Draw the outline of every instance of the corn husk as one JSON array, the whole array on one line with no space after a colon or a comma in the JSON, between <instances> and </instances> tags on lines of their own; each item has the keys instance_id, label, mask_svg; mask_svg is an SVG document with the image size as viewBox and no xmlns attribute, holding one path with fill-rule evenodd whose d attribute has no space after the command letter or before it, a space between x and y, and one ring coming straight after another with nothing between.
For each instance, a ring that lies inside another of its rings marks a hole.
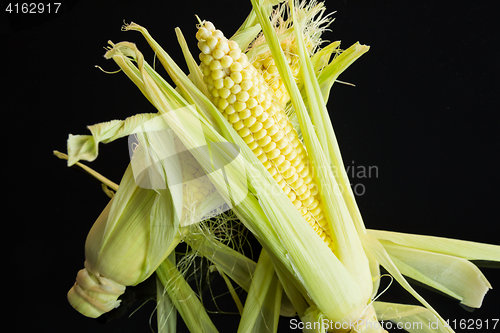
<instances>
[{"instance_id":1,"label":"corn husk","mask_svg":"<svg viewBox=\"0 0 500 333\"><path fill-rule=\"evenodd\" d=\"M472 308L479 308L487 291L492 287L480 270L468 260L475 260L500 261L500 246L474 242L438 237L372 230L368 230L369 234L375 236L378 240L401 273L434 288L459 300L465 305Z\"/></svg>"},{"instance_id":2,"label":"corn husk","mask_svg":"<svg viewBox=\"0 0 500 333\"><path fill-rule=\"evenodd\" d=\"M168 294L168 297L171 301L191 332L210 333L214 333L218 331L212 322L198 297L191 288L182 275L168 258L158 267L157 274L159 279L164 287L162 292Z\"/></svg>"},{"instance_id":3,"label":"corn husk","mask_svg":"<svg viewBox=\"0 0 500 333\"><path fill-rule=\"evenodd\" d=\"M118 297L124 292L126 286L136 285L150 276L181 239L179 231L179 220L176 216L173 197L169 188L153 190L138 186L130 165L123 177L118 190L108 205L90 230L85 246L85 268L78 273L77 281L68 294L69 303L84 315L91 317L96 317L119 305ZM96 158L98 142L108 142L131 133L132 128L152 117L149 115L139 115L131 118L124 122L115 121L91 127L92 136L71 136L68 142L69 150L68 164L73 164L80 159L92 160ZM151 137L149 142L153 145L155 137Z\"/></svg>"},{"instance_id":4,"label":"corn husk","mask_svg":"<svg viewBox=\"0 0 500 333\"><path fill-rule=\"evenodd\" d=\"M374 308L377 314L377 319L385 321L390 320L396 325L395 327L403 329L408 332L413 333L420 333L424 332L433 333L442 333L449 332L428 309L418 306L394 303L380 302L374 302Z\"/></svg>"},{"instance_id":5,"label":"corn husk","mask_svg":"<svg viewBox=\"0 0 500 333\"><path fill-rule=\"evenodd\" d=\"M256 269L252 277L252 283L246 300L244 309L238 329L238 332L251 332L260 333L269 332L269 333L277 331L283 289L274 270L271 260L266 251L262 251L258 260Z\"/></svg>"},{"instance_id":6,"label":"corn husk","mask_svg":"<svg viewBox=\"0 0 500 333\"><path fill-rule=\"evenodd\" d=\"M325 204L327 217L336 251L332 253L307 224L250 150L210 101L200 71L179 28L176 32L190 72L189 78L156 42L143 27L133 23L123 29L141 31L176 85L175 90L147 63L135 45L125 42L111 45L106 57L114 60L157 109L163 128L171 130L204 169L217 191L243 224L255 235L264 248L256 267L247 260L222 246L215 250L216 240L191 238L192 246L212 261L223 275L234 297L234 289L226 274L250 293L242 313L241 331L276 331L278 309L289 314L297 313L304 323L317 323L325 319L335 323L349 323L348 327L332 331L382 332L383 328L374 326L378 318L402 322L435 320L437 327L425 326L422 332L453 332L439 315L411 286L402 275L409 276L459 299L468 306L480 306L486 290L491 287L479 270L466 259L499 260L499 246L475 244L379 231L366 230L349 183L325 103L329 98L330 89L340 73L369 48L358 43L342 53L337 53L338 43L333 43L312 58L303 42L300 16L290 4L294 28L278 36L269 21L270 4L252 0L253 9L247 20L233 37L243 47L261 28L267 42L249 52L271 51L283 81L287 87L297 124L316 171L314 176L321 187L321 198ZM194 331L214 331L213 327L172 261L166 260L161 264L158 273L164 286L172 285L168 299L159 297L166 311L172 311L172 303ZM373 302L379 285L379 264L383 267L426 308ZM299 87L292 77L279 43L294 33L301 65L302 79ZM79 147L74 155L89 159L95 158L98 142L104 142L106 136L94 131L92 137L73 139ZM184 297L194 298L193 308L201 311L201 318L193 318L192 311L181 304ZM155 194L171 193L170 208L179 210L178 193L172 196L170 185ZM151 149L160 155L165 146L152 139ZM325 328L312 326L307 332L324 332ZM137 281L149 273L136 269ZM469 258L459 247L463 245L472 251ZM168 208L154 201L150 204L159 210ZM171 216L171 228L178 230L177 221ZM231 152L231 147L240 148L236 159ZM282 304L293 307L293 311L283 311ZM171 229L166 235L176 242ZM160 163L160 173L169 169ZM196 149L207 146L207 152ZM153 250L160 253L161 246ZM141 123L140 117L133 121ZM149 198L142 200L147 205Z\"/></svg>"},{"instance_id":7,"label":"corn husk","mask_svg":"<svg viewBox=\"0 0 500 333\"><path fill-rule=\"evenodd\" d=\"M218 124L222 132L240 146L242 154L248 163L245 167L250 176L241 179L249 178L255 185L248 188L259 196L258 204L251 202L252 198L248 196L237 206L232 208L238 216L259 238L268 240L263 244L266 250L279 258L278 266L284 265L290 274L296 277L294 283L307 290L305 296L320 304L331 317L339 321L349 319L354 320L363 310L364 306L358 285L353 284L352 276L324 244L316 242L314 232L305 224L299 214L291 214L294 210L287 197L278 190L268 191L276 187L263 167L209 101L196 89L185 75L179 72L178 68L163 50L161 50L144 29L132 24L129 29L140 30L157 52L158 58L166 68L170 75L176 75L174 81L181 89L187 87L191 90L183 92L201 100L205 100L204 104ZM183 112L177 112L167 105L158 105L160 112L188 149L207 144L208 140L226 141L192 108L187 107ZM113 57L118 57L120 48L131 46L124 44L116 44L113 49ZM226 185L213 174L212 180L216 187ZM146 90L150 94L160 89L146 85L140 90ZM140 73L148 75L145 70L141 68L143 61L137 61ZM332 280L345 282L341 291ZM330 295L340 295L335 298L325 298L325 287ZM130 49L122 53L131 54ZM260 214L263 224L258 222ZM135 50L137 59L141 56ZM143 83L150 80L142 78ZM277 242L267 241L274 238ZM290 219L297 219L294 224ZM357 302L356 294L360 297ZM200 110L200 114L206 113ZM202 128L192 127L196 125Z\"/></svg>"},{"instance_id":8,"label":"corn husk","mask_svg":"<svg viewBox=\"0 0 500 333\"><path fill-rule=\"evenodd\" d=\"M157 274L156 281L156 291L157 313L157 319L158 333L177 333L177 316L178 312L172 300L167 292L165 292L165 287L163 282L161 278ZM176 256L174 251L166 259L175 264L176 262Z\"/></svg>"},{"instance_id":9,"label":"corn husk","mask_svg":"<svg viewBox=\"0 0 500 333\"><path fill-rule=\"evenodd\" d=\"M170 198L167 190L159 192L139 188L135 183L130 166L120 183L120 187L101 214L90 231L85 244L85 268L78 273L77 280L75 284L68 293L68 299L71 305L85 316L96 317L111 310L119 305L118 297L125 291L125 287L138 284L153 274L158 266L179 241L178 227L174 224L176 220L167 215L172 211Z\"/></svg>"}]
</instances>

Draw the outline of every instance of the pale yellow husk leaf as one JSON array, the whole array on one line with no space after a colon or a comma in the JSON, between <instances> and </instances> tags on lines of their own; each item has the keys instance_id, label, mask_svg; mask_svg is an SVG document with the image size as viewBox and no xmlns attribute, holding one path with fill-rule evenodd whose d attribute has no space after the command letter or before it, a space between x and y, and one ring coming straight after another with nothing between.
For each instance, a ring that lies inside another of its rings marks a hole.
<instances>
[{"instance_id":1,"label":"pale yellow husk leaf","mask_svg":"<svg viewBox=\"0 0 500 333\"><path fill-rule=\"evenodd\" d=\"M438 320L429 310L424 307L404 304L381 302L376 301L373 305L379 320L386 321L390 320L394 323L393 327L396 329L403 329L408 332L413 333L442 333L449 332L445 325Z\"/></svg>"},{"instance_id":2,"label":"pale yellow husk leaf","mask_svg":"<svg viewBox=\"0 0 500 333\"><path fill-rule=\"evenodd\" d=\"M390 242L380 241L402 274L423 283L449 295L461 301L461 303L469 307L479 308L486 293L492 287L480 270L472 263L464 259L452 256L400 246Z\"/></svg>"},{"instance_id":3,"label":"pale yellow husk leaf","mask_svg":"<svg viewBox=\"0 0 500 333\"><path fill-rule=\"evenodd\" d=\"M212 322L196 294L191 288L182 275L177 269L175 265L167 258L157 269L157 275L164 287L164 292L167 293L170 299L186 324L190 332L211 333L216 333L218 331Z\"/></svg>"},{"instance_id":4,"label":"pale yellow husk leaf","mask_svg":"<svg viewBox=\"0 0 500 333\"><path fill-rule=\"evenodd\" d=\"M471 260L477 260L500 261L500 246L470 241L460 240L441 237L403 233L370 229L368 232L380 240L389 241L401 245L422 250L445 254Z\"/></svg>"},{"instance_id":5,"label":"pale yellow husk leaf","mask_svg":"<svg viewBox=\"0 0 500 333\"><path fill-rule=\"evenodd\" d=\"M238 332L247 333L271 333L277 331L283 289L274 270L272 262L266 251L261 252L254 275L252 277L252 283L246 300L244 310L239 325Z\"/></svg>"},{"instance_id":6,"label":"pale yellow husk leaf","mask_svg":"<svg viewBox=\"0 0 500 333\"><path fill-rule=\"evenodd\" d=\"M156 295L157 309L156 307L157 319L158 333L177 333L177 310L174 305L169 295L165 292L165 288L159 277L157 275L156 280L156 284L157 290ZM172 252L166 259L175 264L175 252Z\"/></svg>"}]
</instances>

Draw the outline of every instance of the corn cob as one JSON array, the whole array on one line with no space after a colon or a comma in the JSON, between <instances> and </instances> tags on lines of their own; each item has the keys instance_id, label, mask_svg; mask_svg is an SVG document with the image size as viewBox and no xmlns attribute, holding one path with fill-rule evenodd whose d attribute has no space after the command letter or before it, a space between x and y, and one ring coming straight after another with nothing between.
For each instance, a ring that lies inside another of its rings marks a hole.
<instances>
[{"instance_id":1,"label":"corn cob","mask_svg":"<svg viewBox=\"0 0 500 333\"><path fill-rule=\"evenodd\" d=\"M237 43L233 41L228 41L220 30L216 30L211 22L205 21L200 27L196 35L200 51L201 69L213 102L268 171L309 224L316 232L329 246L333 245L318 193L318 188L314 181L305 148L279 102L273 94L273 90L241 51Z\"/></svg>"},{"instance_id":2,"label":"corn cob","mask_svg":"<svg viewBox=\"0 0 500 333\"><path fill-rule=\"evenodd\" d=\"M282 107L285 107L290 98L290 97L280 76L270 51L267 51L256 58L252 63L252 64L263 77L264 79L269 85L274 92L274 95ZM288 63L291 69L296 82L299 82L300 69L298 56L296 54L293 43L292 41L283 41L281 45Z\"/></svg>"}]
</instances>

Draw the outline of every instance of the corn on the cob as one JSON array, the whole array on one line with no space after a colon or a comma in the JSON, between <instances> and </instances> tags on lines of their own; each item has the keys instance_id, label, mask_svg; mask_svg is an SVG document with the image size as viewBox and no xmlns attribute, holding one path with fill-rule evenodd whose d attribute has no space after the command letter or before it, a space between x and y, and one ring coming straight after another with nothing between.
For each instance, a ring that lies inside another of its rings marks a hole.
<instances>
[{"instance_id":1,"label":"corn on the cob","mask_svg":"<svg viewBox=\"0 0 500 333\"><path fill-rule=\"evenodd\" d=\"M267 82L274 92L274 95L282 107L285 107L287 102L290 100L290 97L276 67L274 60L270 51L269 51L259 55L252 63L252 64L263 77L266 82ZM292 41L287 41L281 42L281 46L297 83L299 81L300 69L299 60Z\"/></svg>"},{"instance_id":2,"label":"corn on the cob","mask_svg":"<svg viewBox=\"0 0 500 333\"><path fill-rule=\"evenodd\" d=\"M199 29L196 36L199 41L198 46L201 52L200 59L205 82L211 95L212 101L262 163L303 216L320 237L331 247L332 242L318 192L318 188L314 181L306 151L290 121L274 95L272 89L249 61L246 55L242 53L237 43L227 40L221 31L216 29L211 22L205 21Z\"/></svg>"}]
</instances>

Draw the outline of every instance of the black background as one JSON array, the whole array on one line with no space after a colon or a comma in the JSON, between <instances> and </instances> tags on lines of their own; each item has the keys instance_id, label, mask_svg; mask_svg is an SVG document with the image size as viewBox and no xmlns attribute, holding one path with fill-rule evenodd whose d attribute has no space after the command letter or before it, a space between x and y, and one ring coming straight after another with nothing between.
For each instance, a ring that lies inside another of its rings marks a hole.
<instances>
[{"instance_id":1,"label":"black background","mask_svg":"<svg viewBox=\"0 0 500 333\"><path fill-rule=\"evenodd\" d=\"M108 75L93 67L97 65L108 71L116 71L116 64L102 58L108 40L135 42L149 62L153 63L153 54L139 33L119 31L123 22L133 21L144 26L181 66L185 67L173 29L179 25L186 37L192 52L196 52L196 14L211 21L229 36L235 31L250 11L250 1L206 1L184 0L175 4L165 1L65 1L58 15L10 14L4 12L8 2L2 2L1 34L2 52L1 78L3 82L1 116L4 132L2 148L3 192L3 255L4 307L9 310L3 327L13 325L18 332L44 328L56 332L149 332L149 319L154 310L154 302L149 302L129 318L124 316L105 325L84 317L68 306L66 295L84 261L84 245L86 234L108 200L97 183L84 175L66 167L64 162L52 156L52 150L66 151L65 145L68 134L89 134L85 126L144 112L156 112L123 73ZM372 48L338 78L357 86L334 84L328 105L346 166L377 167L378 173L370 178L352 178L353 184L364 187L364 194L357 198L367 228L436 235L500 245L497 209L499 174L497 167L498 141L497 65L499 25L493 1L463 1L438 3L434 1L331 1L325 2L329 11L338 11L325 39L342 41L343 49L358 41ZM500 318L498 307L500 273L498 269L484 268L483 272L495 288L487 293L482 308L470 313L459 307L456 301L421 288L415 287L447 320ZM115 182L119 181L129 161L126 140L100 146L100 157L90 166ZM417 304L396 282L380 300ZM214 320L221 332L236 332L238 317L215 315ZM281 320L280 332L288 332L288 319ZM234 309L229 302L224 308Z\"/></svg>"}]
</instances>

